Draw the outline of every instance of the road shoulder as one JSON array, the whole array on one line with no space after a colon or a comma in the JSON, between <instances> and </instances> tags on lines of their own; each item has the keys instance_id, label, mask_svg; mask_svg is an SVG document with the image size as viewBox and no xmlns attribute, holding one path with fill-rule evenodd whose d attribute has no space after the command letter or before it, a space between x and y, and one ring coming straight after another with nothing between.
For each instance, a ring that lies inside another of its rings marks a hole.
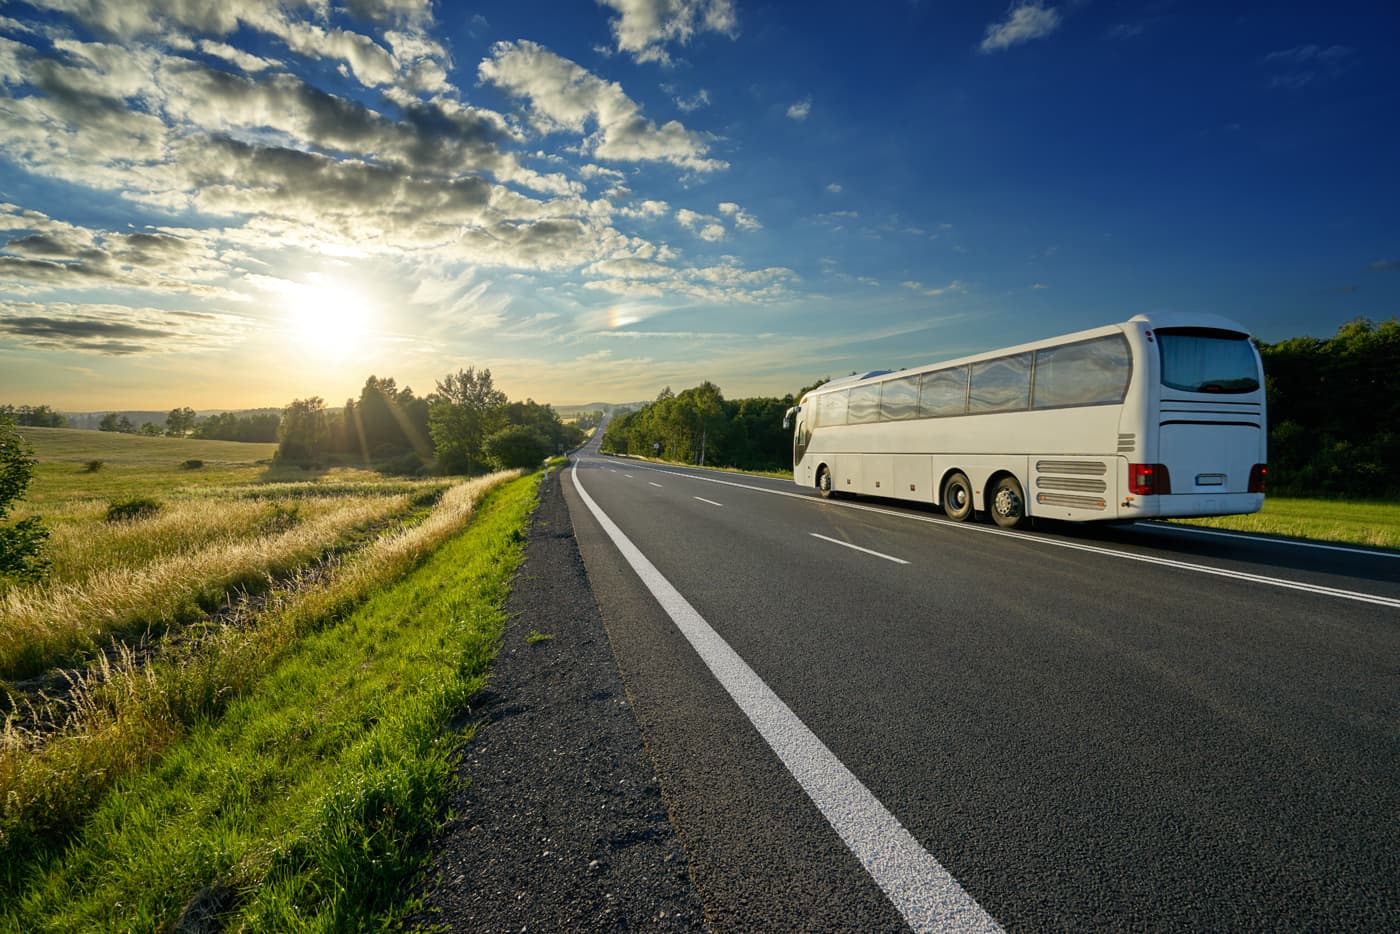
<instances>
[{"instance_id":1,"label":"road shoulder","mask_svg":"<svg viewBox=\"0 0 1400 934\"><path fill-rule=\"evenodd\" d=\"M542 484L540 502L528 530L526 555L507 602L508 620L489 689L472 706L481 723L458 764L461 787L450 803L452 817L434 841L424 889L425 910L413 920L420 925L471 931L704 930L703 907L688 874L685 855L670 821L595 603L555 471ZM527 643L531 632L550 637Z\"/></svg>"}]
</instances>

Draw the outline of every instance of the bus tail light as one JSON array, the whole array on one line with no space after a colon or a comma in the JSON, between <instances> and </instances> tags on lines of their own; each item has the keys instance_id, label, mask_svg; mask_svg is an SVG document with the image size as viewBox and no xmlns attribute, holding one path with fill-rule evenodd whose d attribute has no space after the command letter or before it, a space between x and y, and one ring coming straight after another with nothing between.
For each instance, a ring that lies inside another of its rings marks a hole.
<instances>
[{"instance_id":1,"label":"bus tail light","mask_svg":"<svg viewBox=\"0 0 1400 934\"><path fill-rule=\"evenodd\" d=\"M1135 495L1165 495L1171 493L1170 477L1166 466L1162 464L1129 464L1129 484L1130 492Z\"/></svg>"},{"instance_id":2,"label":"bus tail light","mask_svg":"<svg viewBox=\"0 0 1400 934\"><path fill-rule=\"evenodd\" d=\"M1252 468L1249 476L1248 487L1248 493L1266 493L1266 486L1267 468L1266 464L1255 464Z\"/></svg>"}]
</instances>

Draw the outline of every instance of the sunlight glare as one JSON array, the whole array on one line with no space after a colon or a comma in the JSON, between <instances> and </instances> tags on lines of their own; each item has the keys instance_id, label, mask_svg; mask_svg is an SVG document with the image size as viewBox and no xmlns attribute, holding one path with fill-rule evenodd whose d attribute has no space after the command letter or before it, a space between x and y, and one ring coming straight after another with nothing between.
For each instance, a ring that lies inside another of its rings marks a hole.
<instances>
[{"instance_id":1,"label":"sunlight glare","mask_svg":"<svg viewBox=\"0 0 1400 934\"><path fill-rule=\"evenodd\" d=\"M293 334L301 345L315 350L323 357L341 359L361 348L370 336L374 308L366 297L347 285L317 277L309 284L297 284L285 293L283 302Z\"/></svg>"}]
</instances>

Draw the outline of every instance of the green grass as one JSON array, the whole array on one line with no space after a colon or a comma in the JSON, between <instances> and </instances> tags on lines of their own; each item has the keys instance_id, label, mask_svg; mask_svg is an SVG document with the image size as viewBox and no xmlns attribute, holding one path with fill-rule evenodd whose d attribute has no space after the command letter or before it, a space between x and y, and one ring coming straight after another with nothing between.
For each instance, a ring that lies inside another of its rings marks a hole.
<instances>
[{"instance_id":1,"label":"green grass","mask_svg":"<svg viewBox=\"0 0 1400 934\"><path fill-rule=\"evenodd\" d=\"M524 550L522 530L536 499L537 476L500 486L479 505L466 531L439 548L418 569L343 617L298 640L251 690L229 703L220 718L194 724L156 764L122 779L104 795L65 849L8 870L17 883L1 902L0 931L154 930L169 927L185 912L213 914L221 927L257 930L353 930L382 928L407 912L400 884L419 866L422 840L439 819L453 780L452 751L466 737L445 730L482 686L502 628L504 595Z\"/></svg>"},{"instance_id":2,"label":"green grass","mask_svg":"<svg viewBox=\"0 0 1400 934\"><path fill-rule=\"evenodd\" d=\"M1380 501L1357 501L1312 499L1266 496L1263 510L1256 514L1205 519L1179 520L1184 524L1321 541L1400 549L1400 503Z\"/></svg>"}]
</instances>

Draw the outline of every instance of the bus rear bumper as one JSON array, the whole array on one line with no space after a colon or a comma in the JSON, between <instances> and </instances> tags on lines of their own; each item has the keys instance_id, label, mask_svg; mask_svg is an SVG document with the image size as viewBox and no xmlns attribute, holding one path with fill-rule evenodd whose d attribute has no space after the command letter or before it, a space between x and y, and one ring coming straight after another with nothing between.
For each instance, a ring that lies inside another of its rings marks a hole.
<instances>
[{"instance_id":1,"label":"bus rear bumper","mask_svg":"<svg viewBox=\"0 0 1400 934\"><path fill-rule=\"evenodd\" d=\"M1146 496L1135 498L1132 508L1122 510L1126 517L1141 518L1195 518L1256 513L1262 509L1265 495L1261 493L1222 493L1218 494L1174 494Z\"/></svg>"}]
</instances>

